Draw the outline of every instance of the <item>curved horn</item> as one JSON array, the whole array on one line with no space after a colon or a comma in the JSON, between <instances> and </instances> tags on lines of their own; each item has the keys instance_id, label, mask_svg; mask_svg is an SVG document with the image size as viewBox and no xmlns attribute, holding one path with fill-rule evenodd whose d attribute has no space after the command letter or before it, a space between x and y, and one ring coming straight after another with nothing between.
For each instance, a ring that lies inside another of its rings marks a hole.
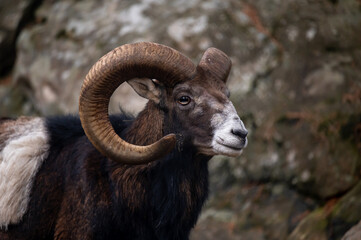
<instances>
[{"instance_id":1,"label":"curved horn","mask_svg":"<svg viewBox=\"0 0 361 240\"><path fill-rule=\"evenodd\" d=\"M129 164L142 164L150 162L167 154L174 148L176 139L174 134L167 135L151 145L145 146L137 146L126 142L116 134L109 120L108 109L109 101L111 96L118 86L124 82L133 78L147 78L156 79L163 83L166 87L171 87L180 82L190 79L195 73L195 66L189 59L177 51L168 47L159 44L142 42L144 43L127 44L116 48L101 58L90 70L83 83L80 95L79 106L79 114L83 128L87 136L94 146L104 155L118 162Z\"/></svg>"}]
</instances>

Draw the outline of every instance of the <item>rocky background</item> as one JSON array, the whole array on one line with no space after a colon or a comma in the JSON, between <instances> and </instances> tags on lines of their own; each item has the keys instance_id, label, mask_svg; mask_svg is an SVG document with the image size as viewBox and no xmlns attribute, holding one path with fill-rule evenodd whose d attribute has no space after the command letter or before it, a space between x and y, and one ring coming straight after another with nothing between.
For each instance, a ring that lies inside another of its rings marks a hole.
<instances>
[{"instance_id":1,"label":"rocky background","mask_svg":"<svg viewBox=\"0 0 361 240\"><path fill-rule=\"evenodd\" d=\"M232 100L250 132L249 145L242 156L236 159L217 157L210 161L211 179L211 196L191 236L193 240L202 239L287 240L361 239L361 155L361 0L198 0L81 0L0 0L0 116L39 115L45 116L68 113L77 113L78 96L82 80L91 66L100 57L115 47L127 43L142 41L152 41L168 45L182 52L197 62L206 48L212 46L221 49L232 58L233 67L229 82ZM113 97L110 112L118 112L120 107L136 114L145 102L126 87L121 87Z\"/></svg>"}]
</instances>

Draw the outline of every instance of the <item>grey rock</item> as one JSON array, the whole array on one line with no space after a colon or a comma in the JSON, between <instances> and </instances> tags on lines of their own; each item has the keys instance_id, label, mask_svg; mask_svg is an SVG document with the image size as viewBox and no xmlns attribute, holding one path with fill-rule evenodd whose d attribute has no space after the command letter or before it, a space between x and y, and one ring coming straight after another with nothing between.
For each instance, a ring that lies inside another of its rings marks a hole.
<instances>
[{"instance_id":1,"label":"grey rock","mask_svg":"<svg viewBox=\"0 0 361 240\"><path fill-rule=\"evenodd\" d=\"M1 61L0 68L0 76L5 74L9 72L15 60L15 44L18 33L18 26L21 19L23 15L24 10L29 2L29 0L15 0L13 1L9 0L5 0L0 2L0 63Z\"/></svg>"},{"instance_id":2,"label":"grey rock","mask_svg":"<svg viewBox=\"0 0 361 240\"><path fill-rule=\"evenodd\" d=\"M327 240L326 228L327 226L326 216L324 215L322 211L316 211L311 214L304 219L290 235L287 239L288 240Z\"/></svg>"},{"instance_id":3,"label":"grey rock","mask_svg":"<svg viewBox=\"0 0 361 240\"><path fill-rule=\"evenodd\" d=\"M19 35L21 31L29 22L34 21L33 17L35 9L38 7L42 0L4 0L0 2L0 64L0 76L3 76L9 73L12 69L16 56L16 42Z\"/></svg>"}]
</instances>

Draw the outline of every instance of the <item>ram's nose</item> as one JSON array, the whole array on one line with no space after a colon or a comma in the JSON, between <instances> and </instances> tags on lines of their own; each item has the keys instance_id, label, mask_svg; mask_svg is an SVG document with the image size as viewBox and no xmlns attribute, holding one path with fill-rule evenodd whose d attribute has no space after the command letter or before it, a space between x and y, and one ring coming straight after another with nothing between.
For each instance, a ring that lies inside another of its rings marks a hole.
<instances>
[{"instance_id":1,"label":"ram's nose","mask_svg":"<svg viewBox=\"0 0 361 240\"><path fill-rule=\"evenodd\" d=\"M247 137L248 133L247 129L243 128L235 128L237 129L233 129L231 130L232 134L233 134L241 138L241 139L245 139Z\"/></svg>"}]
</instances>

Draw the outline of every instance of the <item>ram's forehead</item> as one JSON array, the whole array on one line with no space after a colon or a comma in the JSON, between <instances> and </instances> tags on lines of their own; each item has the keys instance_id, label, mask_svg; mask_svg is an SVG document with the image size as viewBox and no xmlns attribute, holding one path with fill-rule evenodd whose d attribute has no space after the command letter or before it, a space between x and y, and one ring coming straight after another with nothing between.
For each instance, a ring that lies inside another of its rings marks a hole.
<instances>
[{"instance_id":1,"label":"ram's forehead","mask_svg":"<svg viewBox=\"0 0 361 240\"><path fill-rule=\"evenodd\" d=\"M226 85L222 82L220 81L206 81L195 80L187 82L186 82L178 86L176 92L183 91L190 91L196 96L211 96L215 98L220 102L224 103L228 98L230 94L230 92Z\"/></svg>"},{"instance_id":2,"label":"ram's forehead","mask_svg":"<svg viewBox=\"0 0 361 240\"><path fill-rule=\"evenodd\" d=\"M202 75L195 78L188 82L194 85L209 86L207 87L211 86L211 87L219 90L222 91L226 88L226 82L218 79L209 75L205 76Z\"/></svg>"}]
</instances>

